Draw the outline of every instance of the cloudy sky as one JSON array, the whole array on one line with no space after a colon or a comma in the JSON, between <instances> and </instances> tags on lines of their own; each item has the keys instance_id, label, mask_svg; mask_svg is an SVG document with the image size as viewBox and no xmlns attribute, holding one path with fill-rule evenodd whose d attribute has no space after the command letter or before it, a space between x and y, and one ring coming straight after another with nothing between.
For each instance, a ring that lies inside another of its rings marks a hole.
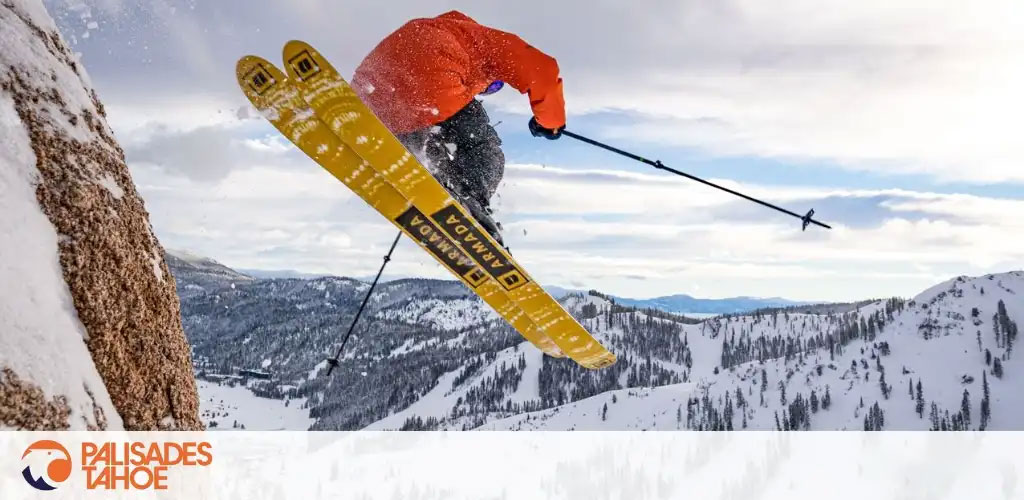
<instances>
[{"instance_id":1,"label":"cloudy sky","mask_svg":"<svg viewBox=\"0 0 1024 500\"><path fill-rule=\"evenodd\" d=\"M540 282L638 297L685 293L703 297L776 296L807 300L841 300L912 294L949 277L1024 268L1024 4L1016 0L963 1L915 0L887 1L756 0L543 2L254 0L244 2L149 0L47 0L47 5L91 74L163 245L210 256L232 266L365 276L374 273L395 230L354 195L287 143L264 120L251 118L234 79L234 62L247 52L277 60L284 42L298 38L314 44L347 75L381 38L407 20L459 9L483 23L514 32L559 60L565 82L570 128L802 212L812 208L836 229L801 232L797 221L683 179L676 178L567 139L550 142L529 137L527 99L510 89L485 101L504 141L509 164L495 204L513 254ZM446 272L410 242L404 242L391 266L391 275L444 277Z\"/></svg>"}]
</instances>

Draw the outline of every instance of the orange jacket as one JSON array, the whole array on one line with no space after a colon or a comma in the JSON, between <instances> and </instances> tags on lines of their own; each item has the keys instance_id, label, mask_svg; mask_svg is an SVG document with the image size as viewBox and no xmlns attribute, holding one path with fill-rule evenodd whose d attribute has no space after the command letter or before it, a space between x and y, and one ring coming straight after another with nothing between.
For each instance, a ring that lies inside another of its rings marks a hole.
<instances>
[{"instance_id":1,"label":"orange jacket","mask_svg":"<svg viewBox=\"0 0 1024 500\"><path fill-rule=\"evenodd\" d=\"M454 115L497 79L529 96L534 115L542 126L553 129L565 126L565 107L558 65L554 59L529 45L516 35L481 25L459 11L452 11L435 18L413 19L381 41L358 67L353 78L353 88L390 130L398 135L434 125Z\"/></svg>"}]
</instances>

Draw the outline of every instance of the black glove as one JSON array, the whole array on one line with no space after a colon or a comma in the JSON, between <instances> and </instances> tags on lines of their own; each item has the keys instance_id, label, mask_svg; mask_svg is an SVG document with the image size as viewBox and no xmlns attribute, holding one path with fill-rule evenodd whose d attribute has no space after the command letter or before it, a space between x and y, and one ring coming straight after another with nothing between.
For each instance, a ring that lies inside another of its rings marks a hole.
<instances>
[{"instance_id":1,"label":"black glove","mask_svg":"<svg viewBox=\"0 0 1024 500\"><path fill-rule=\"evenodd\" d=\"M528 124L531 134L535 137L543 137L552 140L560 138L565 127L563 126L557 129L549 129L544 127L538 123L535 117L532 117Z\"/></svg>"}]
</instances>

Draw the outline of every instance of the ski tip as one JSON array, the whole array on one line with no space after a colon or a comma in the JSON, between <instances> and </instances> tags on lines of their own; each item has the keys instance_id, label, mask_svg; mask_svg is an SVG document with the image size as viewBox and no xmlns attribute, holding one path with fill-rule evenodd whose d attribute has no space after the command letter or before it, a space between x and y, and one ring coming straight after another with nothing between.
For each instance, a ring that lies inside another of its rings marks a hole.
<instances>
[{"instance_id":1,"label":"ski tip","mask_svg":"<svg viewBox=\"0 0 1024 500\"><path fill-rule=\"evenodd\" d=\"M286 79L284 73L270 62L258 56L252 55L246 55L239 59L236 65L236 76L238 83L248 98L255 103L259 102L267 93L272 88L278 83Z\"/></svg>"},{"instance_id":2,"label":"ski tip","mask_svg":"<svg viewBox=\"0 0 1024 500\"><path fill-rule=\"evenodd\" d=\"M282 58L288 77L300 81L305 81L317 75L326 62L316 49L306 42L298 40L291 40L285 44L282 50Z\"/></svg>"}]
</instances>

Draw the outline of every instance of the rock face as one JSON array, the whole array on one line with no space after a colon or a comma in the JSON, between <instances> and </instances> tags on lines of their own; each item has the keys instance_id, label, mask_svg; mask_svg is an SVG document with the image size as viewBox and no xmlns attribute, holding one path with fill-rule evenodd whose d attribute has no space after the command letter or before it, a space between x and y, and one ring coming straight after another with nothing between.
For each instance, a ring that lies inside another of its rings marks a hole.
<instances>
[{"instance_id":1,"label":"rock face","mask_svg":"<svg viewBox=\"0 0 1024 500\"><path fill-rule=\"evenodd\" d=\"M121 150L106 122L104 111L81 65L77 62L39 0L0 0L0 132L9 151L0 154L0 208L7 219L0 227L0 279L8 289L0 293L0 427L30 429L123 428L137 430L201 428L190 351L182 329L174 281L164 261L164 253L149 224L147 212L133 184ZM62 279L57 284L46 282L48 254ZM20 195L25 188L34 189L35 208ZM75 357L80 349L88 359ZM98 372L101 384L92 378Z\"/></svg>"}]
</instances>

